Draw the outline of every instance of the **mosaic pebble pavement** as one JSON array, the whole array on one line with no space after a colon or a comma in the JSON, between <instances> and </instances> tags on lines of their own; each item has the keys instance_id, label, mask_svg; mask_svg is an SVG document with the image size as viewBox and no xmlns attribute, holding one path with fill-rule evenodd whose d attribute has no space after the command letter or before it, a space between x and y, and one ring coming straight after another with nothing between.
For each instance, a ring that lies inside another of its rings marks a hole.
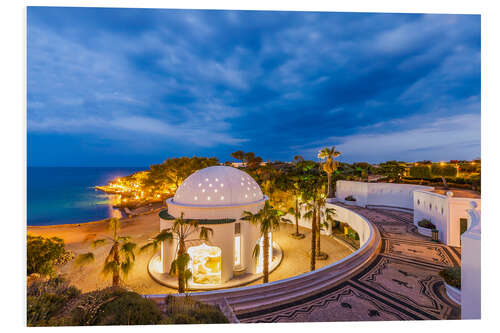
<instances>
[{"instance_id":1,"label":"mosaic pebble pavement","mask_svg":"<svg viewBox=\"0 0 500 333\"><path fill-rule=\"evenodd\" d=\"M248 313L238 316L240 322L254 323L295 322L369 321L410 320L429 320L460 319L460 307L447 297L442 279L437 273L447 266L460 266L460 249L433 242L429 238L418 234L412 223L414 217L409 213L379 209L368 209L349 206L349 208L366 217L378 227L382 238L382 245L380 253L368 266L354 276L330 289L296 302L259 312Z\"/></svg>"}]
</instances>

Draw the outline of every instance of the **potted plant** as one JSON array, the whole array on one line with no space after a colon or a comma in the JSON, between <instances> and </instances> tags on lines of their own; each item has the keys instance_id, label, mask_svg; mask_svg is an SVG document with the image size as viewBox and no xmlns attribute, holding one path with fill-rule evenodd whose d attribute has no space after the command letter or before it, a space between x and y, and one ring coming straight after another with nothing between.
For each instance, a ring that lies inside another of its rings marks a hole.
<instances>
[{"instance_id":1,"label":"potted plant","mask_svg":"<svg viewBox=\"0 0 500 333\"><path fill-rule=\"evenodd\" d=\"M461 267L450 267L440 271L439 274L444 280L447 296L457 304L461 304Z\"/></svg>"},{"instance_id":2,"label":"potted plant","mask_svg":"<svg viewBox=\"0 0 500 333\"><path fill-rule=\"evenodd\" d=\"M431 237L432 235L432 230L435 229L436 229L436 227L430 220L426 219L421 219L417 224L417 228L419 233L425 236Z\"/></svg>"}]
</instances>

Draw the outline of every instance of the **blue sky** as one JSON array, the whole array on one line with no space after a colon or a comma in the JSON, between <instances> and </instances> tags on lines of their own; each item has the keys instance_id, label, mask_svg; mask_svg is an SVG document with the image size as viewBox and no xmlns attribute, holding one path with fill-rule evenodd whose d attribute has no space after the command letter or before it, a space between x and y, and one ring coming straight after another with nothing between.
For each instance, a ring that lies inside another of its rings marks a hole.
<instances>
[{"instance_id":1,"label":"blue sky","mask_svg":"<svg viewBox=\"0 0 500 333\"><path fill-rule=\"evenodd\" d=\"M216 156L222 161L231 160L229 154L235 150L253 151L266 160L291 160L295 154L314 159L320 147L335 145L342 152L341 161L430 160L471 159L480 156L480 15L444 15L238 11L217 11L28 7L27 88L28 166L145 166L160 162L169 157L190 156Z\"/></svg>"}]
</instances>

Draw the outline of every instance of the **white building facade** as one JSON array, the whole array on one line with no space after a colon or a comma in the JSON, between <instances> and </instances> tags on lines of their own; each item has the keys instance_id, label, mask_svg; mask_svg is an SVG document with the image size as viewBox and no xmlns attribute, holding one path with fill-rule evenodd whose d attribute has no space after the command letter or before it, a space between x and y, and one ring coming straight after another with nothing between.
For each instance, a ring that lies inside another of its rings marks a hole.
<instances>
[{"instance_id":1,"label":"white building facade","mask_svg":"<svg viewBox=\"0 0 500 333\"><path fill-rule=\"evenodd\" d=\"M468 218L468 209L470 209L470 201L475 202L480 209L481 203L481 199L465 198L458 198L453 196L451 191L446 195L425 191L418 190L414 192L413 214L414 212L414 224L418 227L418 222L424 219L430 220L436 227L439 232L439 239L444 244L457 247L461 247L461 224L466 226Z\"/></svg>"},{"instance_id":2,"label":"white building facade","mask_svg":"<svg viewBox=\"0 0 500 333\"><path fill-rule=\"evenodd\" d=\"M461 281L461 315L462 319L481 319L481 211L475 202L471 202L468 211L468 230L461 236L462 240L462 258Z\"/></svg>"},{"instance_id":3,"label":"white building facade","mask_svg":"<svg viewBox=\"0 0 500 333\"><path fill-rule=\"evenodd\" d=\"M439 232L439 238L441 242L447 245L461 247L461 240L460 236L467 222L469 205L472 200L480 209L481 205L481 199L477 198L468 198L454 197L451 191L444 195L433 192L434 187L426 186L388 183L373 183L349 181L336 181L336 201L355 206L373 208L383 208L407 211L413 213L414 224L418 227L418 222L424 219L430 220L436 227ZM349 201L345 199L352 196L356 201Z\"/></svg>"},{"instance_id":4,"label":"white building facade","mask_svg":"<svg viewBox=\"0 0 500 333\"><path fill-rule=\"evenodd\" d=\"M253 259L253 251L256 245L261 239L259 229L245 220L240 220L245 210L254 213L261 209L267 199L263 194L259 186L251 176L241 170L227 166L213 166L198 171L189 176L179 187L174 197L167 200L168 210L160 212L160 231L171 228L175 219L183 215L184 219L197 221L199 225L212 229L213 233L207 241L199 239L199 231L190 235L186 243L187 251L191 259L189 266L193 274L191 285L211 284L215 285L224 283L231 279L235 272L246 272L257 275L262 264L262 258ZM164 272L169 272L172 262L175 258L178 247L178 241L174 239L171 243L167 241L162 245L161 256L162 267Z\"/></svg>"}]
</instances>

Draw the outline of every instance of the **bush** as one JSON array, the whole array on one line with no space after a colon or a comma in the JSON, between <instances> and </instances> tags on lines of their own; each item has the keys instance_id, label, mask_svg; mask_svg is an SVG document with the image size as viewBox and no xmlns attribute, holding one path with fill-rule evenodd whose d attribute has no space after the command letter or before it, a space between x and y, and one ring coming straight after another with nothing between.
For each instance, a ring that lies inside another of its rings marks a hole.
<instances>
[{"instance_id":1,"label":"bush","mask_svg":"<svg viewBox=\"0 0 500 333\"><path fill-rule=\"evenodd\" d=\"M166 308L166 317L163 321L164 324L200 324L223 323L228 323L228 320L218 307L211 305L198 302L188 296L184 297L176 297L168 295L165 300Z\"/></svg>"},{"instance_id":2,"label":"bush","mask_svg":"<svg viewBox=\"0 0 500 333\"><path fill-rule=\"evenodd\" d=\"M423 165L425 166L414 166L410 168L410 176L414 178L422 179L426 179L431 178L430 170L429 166Z\"/></svg>"},{"instance_id":3,"label":"bush","mask_svg":"<svg viewBox=\"0 0 500 333\"><path fill-rule=\"evenodd\" d=\"M432 164L431 169L431 174L435 176L451 177L455 177L457 173L457 169L452 165L447 164L443 166L439 164Z\"/></svg>"},{"instance_id":4,"label":"bush","mask_svg":"<svg viewBox=\"0 0 500 333\"><path fill-rule=\"evenodd\" d=\"M39 236L35 236L27 235L27 275L30 275L34 273L50 276L54 274L54 265L61 262L61 260L65 257L66 253L64 241L58 237L46 238Z\"/></svg>"},{"instance_id":5,"label":"bush","mask_svg":"<svg viewBox=\"0 0 500 333\"><path fill-rule=\"evenodd\" d=\"M356 197L355 199L352 195L350 195L344 198L346 199L344 200L349 201L356 201Z\"/></svg>"},{"instance_id":6,"label":"bush","mask_svg":"<svg viewBox=\"0 0 500 333\"><path fill-rule=\"evenodd\" d=\"M67 301L67 297L60 295L50 293L39 296L27 296L27 326L48 326L48 322L55 314L59 312Z\"/></svg>"},{"instance_id":7,"label":"bush","mask_svg":"<svg viewBox=\"0 0 500 333\"><path fill-rule=\"evenodd\" d=\"M55 318L57 314L59 314L67 303L81 295L81 291L70 285L63 277L57 277L46 281L37 281L28 286L27 293L27 322L28 326L53 326L70 324L63 318Z\"/></svg>"},{"instance_id":8,"label":"bush","mask_svg":"<svg viewBox=\"0 0 500 333\"><path fill-rule=\"evenodd\" d=\"M112 287L101 290L93 291L82 296L71 312L74 325L147 325L160 323L162 319L161 311L155 302L149 299L144 298L139 294L121 288Z\"/></svg>"},{"instance_id":9,"label":"bush","mask_svg":"<svg viewBox=\"0 0 500 333\"><path fill-rule=\"evenodd\" d=\"M141 295L134 292L115 292L111 297L109 302L105 303L97 313L95 323L97 325L149 325L161 323L162 315L158 306L153 300L144 298Z\"/></svg>"},{"instance_id":10,"label":"bush","mask_svg":"<svg viewBox=\"0 0 500 333\"><path fill-rule=\"evenodd\" d=\"M69 298L74 298L80 296L81 291L75 287L69 284L69 283L63 276L58 276L45 281L38 280L29 285L27 289L27 296L41 296L44 294L51 293L65 296Z\"/></svg>"},{"instance_id":11,"label":"bush","mask_svg":"<svg viewBox=\"0 0 500 333\"><path fill-rule=\"evenodd\" d=\"M348 237L352 239L353 240L359 240L359 234L351 228L349 228L348 231Z\"/></svg>"},{"instance_id":12,"label":"bush","mask_svg":"<svg viewBox=\"0 0 500 333\"><path fill-rule=\"evenodd\" d=\"M430 221L426 219L423 219L418 222L418 226L422 227L423 228L432 229L436 229L435 225Z\"/></svg>"},{"instance_id":13,"label":"bush","mask_svg":"<svg viewBox=\"0 0 500 333\"><path fill-rule=\"evenodd\" d=\"M451 267L440 271L439 274L445 281L447 284L452 286L460 290L461 288L461 268L459 267Z\"/></svg>"}]
</instances>

